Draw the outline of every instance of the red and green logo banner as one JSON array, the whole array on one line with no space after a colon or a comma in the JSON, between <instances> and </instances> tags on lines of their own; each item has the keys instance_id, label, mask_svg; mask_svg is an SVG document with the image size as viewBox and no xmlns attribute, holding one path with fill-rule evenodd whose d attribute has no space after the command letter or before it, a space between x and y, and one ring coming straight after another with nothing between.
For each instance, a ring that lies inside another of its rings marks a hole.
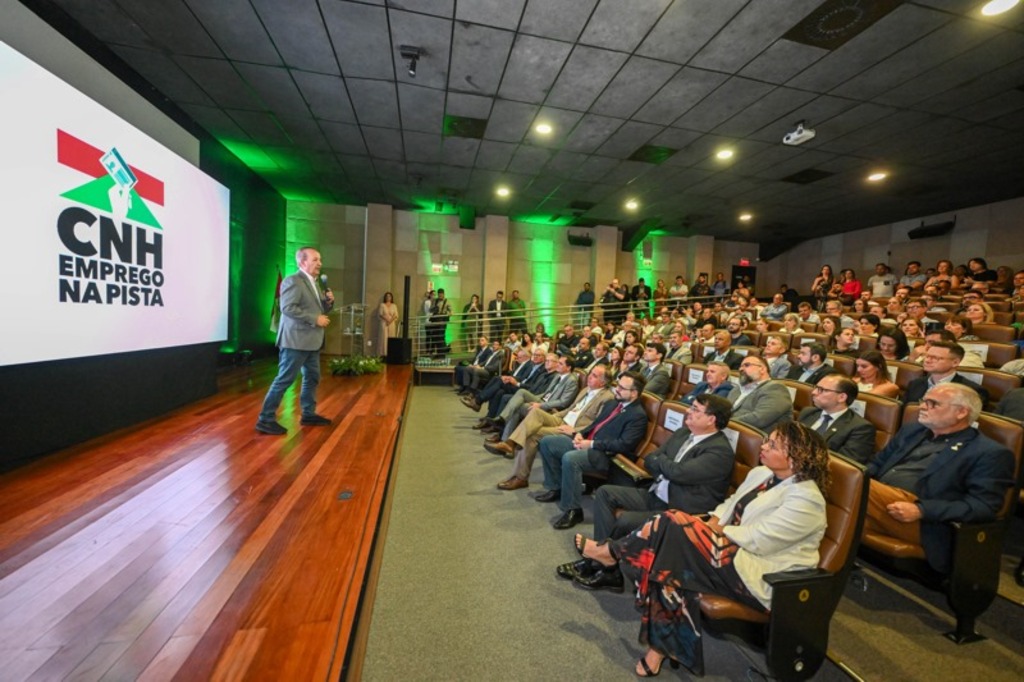
<instances>
[{"instance_id":1,"label":"red and green logo banner","mask_svg":"<svg viewBox=\"0 0 1024 682\"><path fill-rule=\"evenodd\" d=\"M58 163L95 178L60 195L65 198L107 213L115 212L111 199L111 190L119 183L100 160L105 156L103 151L58 128L57 133ZM164 206L164 182L135 167L128 166L136 182L127 191L130 195L126 219L158 229L162 227L143 199L160 206Z\"/></svg>"}]
</instances>

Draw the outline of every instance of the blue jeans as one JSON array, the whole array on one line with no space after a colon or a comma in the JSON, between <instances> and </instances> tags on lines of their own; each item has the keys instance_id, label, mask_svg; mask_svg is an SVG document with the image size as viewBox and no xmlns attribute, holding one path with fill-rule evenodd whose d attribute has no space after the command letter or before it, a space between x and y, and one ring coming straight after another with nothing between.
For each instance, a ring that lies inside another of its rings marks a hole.
<instances>
[{"instance_id":1,"label":"blue jeans","mask_svg":"<svg viewBox=\"0 0 1024 682\"><path fill-rule=\"evenodd\" d=\"M574 448L572 439L565 435L559 434L542 437L538 448L541 455L544 471L544 487L548 490L560 490L559 508L564 512L574 509L582 509L583 473L608 471L610 462L608 456L597 450L578 450Z\"/></svg>"},{"instance_id":2,"label":"blue jeans","mask_svg":"<svg viewBox=\"0 0 1024 682\"><path fill-rule=\"evenodd\" d=\"M301 369L302 379L300 402L303 416L313 416L316 412L316 391L320 378L319 350L307 351L285 348L281 348L279 354L279 370L266 395L259 417L259 422L276 422L276 413L285 392L291 385Z\"/></svg>"}]
</instances>

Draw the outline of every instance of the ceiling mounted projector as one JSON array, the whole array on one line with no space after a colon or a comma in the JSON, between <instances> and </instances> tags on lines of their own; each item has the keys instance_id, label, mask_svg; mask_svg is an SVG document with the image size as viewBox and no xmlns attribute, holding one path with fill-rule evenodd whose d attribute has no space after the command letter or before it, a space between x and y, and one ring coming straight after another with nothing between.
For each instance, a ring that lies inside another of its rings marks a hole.
<instances>
[{"instance_id":1,"label":"ceiling mounted projector","mask_svg":"<svg viewBox=\"0 0 1024 682\"><path fill-rule=\"evenodd\" d=\"M805 126L805 121L800 121L797 125L796 129L785 134L782 140L783 144L795 146L805 143L814 138L816 134L815 130Z\"/></svg>"}]
</instances>

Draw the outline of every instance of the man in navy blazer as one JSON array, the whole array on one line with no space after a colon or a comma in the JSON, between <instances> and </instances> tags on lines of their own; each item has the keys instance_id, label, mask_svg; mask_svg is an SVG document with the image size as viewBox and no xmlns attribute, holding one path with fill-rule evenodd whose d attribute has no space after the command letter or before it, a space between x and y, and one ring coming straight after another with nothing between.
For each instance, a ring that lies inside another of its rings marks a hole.
<instances>
[{"instance_id":1,"label":"man in navy blazer","mask_svg":"<svg viewBox=\"0 0 1024 682\"><path fill-rule=\"evenodd\" d=\"M620 453L632 456L646 434L648 419L640 399L645 386L644 377L632 371L619 376L614 392L616 400L607 402L592 424L582 432L576 433L571 437L561 434L546 436L540 441L539 448L543 463L545 492L534 498L541 502L558 502L563 514L553 525L557 529L568 529L583 521L583 514L581 502L584 472L607 472L612 458Z\"/></svg>"},{"instance_id":2,"label":"man in navy blazer","mask_svg":"<svg viewBox=\"0 0 1024 682\"><path fill-rule=\"evenodd\" d=\"M984 406L988 399L988 394L986 390L976 383L959 375L957 371L965 354L964 348L958 344L953 342L937 341L930 344L925 353L922 365L927 375L913 380L908 384L905 397L907 403L920 401L930 387L946 382L950 382L966 386L977 392Z\"/></svg>"},{"instance_id":3,"label":"man in navy blazer","mask_svg":"<svg viewBox=\"0 0 1024 682\"><path fill-rule=\"evenodd\" d=\"M726 398L735 386L728 380L730 369L725 363L717 362L710 362L705 372L704 380L700 382L685 396L680 401L687 405L691 405L697 396L707 393Z\"/></svg>"},{"instance_id":4,"label":"man in navy blazer","mask_svg":"<svg viewBox=\"0 0 1024 682\"><path fill-rule=\"evenodd\" d=\"M868 466L866 472L871 479L865 533L883 534L923 546L928 563L937 571L947 574L951 567L951 521L977 522L992 520L1003 504L1006 492L1014 485L1014 456L1008 449L985 436L971 426L982 410L981 400L973 388L945 382L930 389L922 401L917 424L905 425Z\"/></svg>"},{"instance_id":5,"label":"man in navy blazer","mask_svg":"<svg viewBox=\"0 0 1024 682\"><path fill-rule=\"evenodd\" d=\"M807 406L798 414L798 421L821 434L831 450L866 465L875 452L876 436L876 427L849 408L859 395L858 385L851 379L841 374L833 373L820 379L812 392L813 407Z\"/></svg>"},{"instance_id":6,"label":"man in navy blazer","mask_svg":"<svg viewBox=\"0 0 1024 682\"><path fill-rule=\"evenodd\" d=\"M303 379L300 395L301 425L320 426L330 424L330 420L316 413L316 391L320 377L320 350L324 342L325 330L330 321L326 313L333 307L334 296L330 289L321 290L319 279L322 264L320 252L311 247L302 247L295 253L299 271L282 280L280 291L281 316L277 337L279 352L279 372L269 388L256 424L256 431L272 435L283 435L288 431L277 422L276 414L284 393L290 386L301 369Z\"/></svg>"}]
</instances>

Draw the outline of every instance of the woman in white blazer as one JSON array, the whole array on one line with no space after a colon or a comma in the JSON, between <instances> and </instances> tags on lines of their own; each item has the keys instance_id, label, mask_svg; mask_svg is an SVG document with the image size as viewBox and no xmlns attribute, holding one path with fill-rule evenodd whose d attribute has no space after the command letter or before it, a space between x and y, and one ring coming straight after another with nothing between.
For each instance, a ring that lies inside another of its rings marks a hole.
<instances>
[{"instance_id":1,"label":"woman in white blazer","mask_svg":"<svg viewBox=\"0 0 1024 682\"><path fill-rule=\"evenodd\" d=\"M702 592L726 595L756 609L768 611L771 601L771 588L763 579L765 573L818 566L818 549L826 527L826 506L823 494L830 484L827 447L819 434L798 422L786 422L776 427L762 445L760 456L762 465L751 470L736 492L702 519L677 510L669 510L651 518L645 525L625 538L601 544L577 535L577 548L583 556L609 567L618 562L625 574L638 586L637 605L643 616L639 640L649 648L636 664L636 675L644 677L657 675L665 658L675 667L679 661L691 669L702 660L699 599Z\"/></svg>"}]
</instances>

